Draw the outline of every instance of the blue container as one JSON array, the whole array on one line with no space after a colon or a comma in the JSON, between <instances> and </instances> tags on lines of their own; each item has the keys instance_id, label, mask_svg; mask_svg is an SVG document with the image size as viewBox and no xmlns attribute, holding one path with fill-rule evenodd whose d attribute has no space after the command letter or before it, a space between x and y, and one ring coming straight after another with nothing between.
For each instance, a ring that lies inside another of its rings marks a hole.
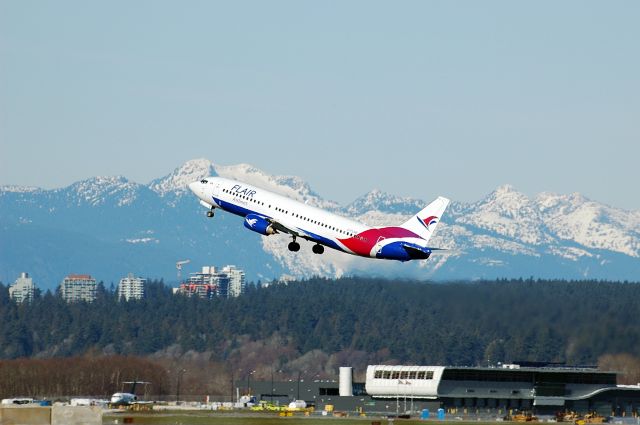
<instances>
[{"instance_id":1,"label":"blue container","mask_svg":"<svg viewBox=\"0 0 640 425\"><path fill-rule=\"evenodd\" d=\"M429 418L430 417L430 413L429 409L423 409L421 413L420 419L425 420Z\"/></svg>"},{"instance_id":2,"label":"blue container","mask_svg":"<svg viewBox=\"0 0 640 425\"><path fill-rule=\"evenodd\" d=\"M445 418L445 410L443 408L439 408L437 412L437 416L439 420L444 420Z\"/></svg>"}]
</instances>

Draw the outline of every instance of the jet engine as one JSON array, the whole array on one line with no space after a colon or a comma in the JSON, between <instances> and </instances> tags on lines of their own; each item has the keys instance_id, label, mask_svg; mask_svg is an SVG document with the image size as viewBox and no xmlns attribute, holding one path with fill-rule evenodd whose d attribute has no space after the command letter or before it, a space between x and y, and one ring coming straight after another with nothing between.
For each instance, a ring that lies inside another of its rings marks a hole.
<instances>
[{"instance_id":1,"label":"jet engine","mask_svg":"<svg viewBox=\"0 0 640 425\"><path fill-rule=\"evenodd\" d=\"M245 218L244 222L244 226L249 229L255 232L259 233L263 235L271 235L277 233L277 232L273 227L271 223L262 216L255 214L248 214Z\"/></svg>"}]
</instances>

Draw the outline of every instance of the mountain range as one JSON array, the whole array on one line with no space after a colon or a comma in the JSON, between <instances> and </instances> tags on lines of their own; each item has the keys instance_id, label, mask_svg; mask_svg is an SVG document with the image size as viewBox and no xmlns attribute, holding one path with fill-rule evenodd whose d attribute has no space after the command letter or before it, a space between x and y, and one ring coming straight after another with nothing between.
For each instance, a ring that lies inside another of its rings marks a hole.
<instances>
[{"instance_id":1,"label":"mountain range","mask_svg":"<svg viewBox=\"0 0 640 425\"><path fill-rule=\"evenodd\" d=\"M312 275L332 277L353 274L442 280L523 277L582 279L637 280L640 275L640 211L628 211L601 204L576 193L565 195L544 192L531 199L508 185L501 186L476 203L452 202L431 242L433 246L448 248L451 252L425 261L403 263L360 258L328 250L321 256L311 253L311 244L302 242L302 251L293 254L286 249L289 239L283 236L263 237L244 228L240 217L218 212L214 219L206 219L203 209L187 188L187 183L209 176L221 176L246 182L375 226L401 223L427 204L426 200L403 198L374 190L344 206L323 198L298 176L272 176L248 164L222 166L205 159L195 159L187 162L166 176L154 180L146 185L133 182L124 177L97 177L77 182L67 187L49 190L31 187L0 186L0 281L11 284L22 271L30 272L39 288L55 288L68 273L89 273L109 286L130 272L150 278L162 278L171 284L177 281L175 262L190 259L182 273L194 272L202 266L233 264L245 270L250 281L269 280L286 276L301 278Z\"/></svg>"}]
</instances>

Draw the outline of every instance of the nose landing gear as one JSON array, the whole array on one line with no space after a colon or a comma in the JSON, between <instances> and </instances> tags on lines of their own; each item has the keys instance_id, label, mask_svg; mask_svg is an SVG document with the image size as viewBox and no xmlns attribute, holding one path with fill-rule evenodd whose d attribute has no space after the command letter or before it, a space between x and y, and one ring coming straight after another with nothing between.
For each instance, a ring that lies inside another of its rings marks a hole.
<instances>
[{"instance_id":1,"label":"nose landing gear","mask_svg":"<svg viewBox=\"0 0 640 425\"><path fill-rule=\"evenodd\" d=\"M208 211L207 210L206 216L210 218L214 217L214 207L210 207L212 208Z\"/></svg>"}]
</instances>

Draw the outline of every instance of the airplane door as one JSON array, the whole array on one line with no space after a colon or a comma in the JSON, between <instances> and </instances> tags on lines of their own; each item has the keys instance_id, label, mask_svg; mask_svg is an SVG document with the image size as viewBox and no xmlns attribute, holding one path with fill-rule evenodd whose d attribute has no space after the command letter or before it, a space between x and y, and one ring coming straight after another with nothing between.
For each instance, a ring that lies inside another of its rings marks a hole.
<instances>
[{"instance_id":1,"label":"airplane door","mask_svg":"<svg viewBox=\"0 0 640 425\"><path fill-rule=\"evenodd\" d=\"M219 198L219 195L221 191L221 183L217 182L215 182L214 184L213 182L212 194L214 197Z\"/></svg>"}]
</instances>

